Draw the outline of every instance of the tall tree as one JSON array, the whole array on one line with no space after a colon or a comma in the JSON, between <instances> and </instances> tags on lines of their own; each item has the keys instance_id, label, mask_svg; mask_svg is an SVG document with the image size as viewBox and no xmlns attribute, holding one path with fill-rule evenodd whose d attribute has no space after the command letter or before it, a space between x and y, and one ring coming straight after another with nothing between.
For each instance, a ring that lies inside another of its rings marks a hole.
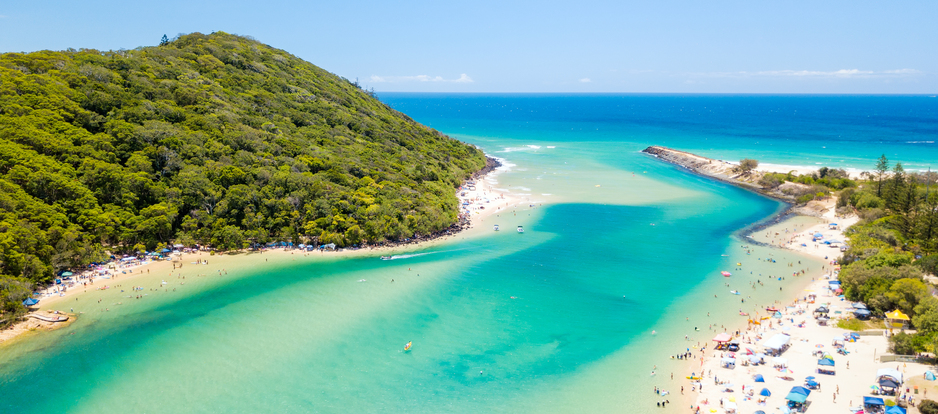
<instances>
[{"instance_id":1,"label":"tall tree","mask_svg":"<svg viewBox=\"0 0 938 414\"><path fill-rule=\"evenodd\" d=\"M893 169L893 174L886 187L885 202L887 208L896 211L901 210L902 199L905 194L906 186L906 177L901 162L897 162Z\"/></svg>"},{"instance_id":2,"label":"tall tree","mask_svg":"<svg viewBox=\"0 0 938 414\"><path fill-rule=\"evenodd\" d=\"M882 197L882 189L883 179L886 173L889 169L889 164L886 157L883 153L878 160L876 164L875 170L877 171L877 177L878 181L877 194L878 197Z\"/></svg>"},{"instance_id":3,"label":"tall tree","mask_svg":"<svg viewBox=\"0 0 938 414\"><path fill-rule=\"evenodd\" d=\"M169 40L166 34L164 34L161 39L160 44L160 46L164 46L169 43Z\"/></svg>"}]
</instances>

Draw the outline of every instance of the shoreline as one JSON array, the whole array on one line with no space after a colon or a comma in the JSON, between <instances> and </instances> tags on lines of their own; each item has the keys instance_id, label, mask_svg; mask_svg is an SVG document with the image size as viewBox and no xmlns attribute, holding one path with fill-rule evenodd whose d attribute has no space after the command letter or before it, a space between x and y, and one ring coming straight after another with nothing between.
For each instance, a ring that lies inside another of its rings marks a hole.
<instances>
[{"instance_id":1,"label":"shoreline","mask_svg":"<svg viewBox=\"0 0 938 414\"><path fill-rule=\"evenodd\" d=\"M458 236L478 237L482 234L480 226L486 217L522 203L521 198L501 189L496 190L492 183L499 174L510 169L510 165L504 159L486 155L487 163L483 169L472 174L459 188L455 189L460 211L457 222L445 229L417 239L352 249L341 249L334 251L307 252L303 250L283 247L218 253L207 251L190 252L172 256L172 260L147 261L137 266L121 267L116 263L107 273L83 280L86 285L76 281L75 285L62 291L54 284L39 290L42 296L39 304L25 315L22 320L0 331L0 346L6 345L30 332L58 329L72 324L80 316L54 308L69 298L74 298L85 293L108 289L111 284L131 283L135 280L176 271L184 264L198 260L211 260L213 264L230 262L256 254L277 257L288 254L295 255L318 256L322 259L392 255L431 247L448 242ZM49 312L56 311L69 316L68 322L43 322L33 319L29 315Z\"/></svg>"},{"instance_id":2,"label":"shoreline","mask_svg":"<svg viewBox=\"0 0 938 414\"><path fill-rule=\"evenodd\" d=\"M799 282L792 283L788 289L771 296L776 307L784 312L780 319L761 320L762 324L754 325L751 316L744 321L727 317L706 331L711 335L726 333L740 341L741 352L747 347L759 350L763 341L778 333L790 334L793 346L784 354L790 361L783 372L774 375L769 360L763 365L748 365L729 369L723 367L723 358L729 355L724 351L715 351L712 339L705 338L690 353L691 364L683 364L679 378L680 395L676 395L683 406L695 413L722 413L735 404L740 412L769 411L786 403L783 398L790 387L803 384L795 379L816 375L812 369L818 360L813 352L817 349L833 352L834 347L822 348L834 337L849 331L836 327L836 319L823 326L808 313L823 303L830 307L832 316L848 311L849 302L840 301L826 288L829 280L836 280L842 251L829 248L845 245L845 230L860 221L856 215L836 216L836 196L802 207L795 206L792 199L769 191L731 171L735 164L720 160L713 160L682 151L652 146L642 152L683 168L692 173L710 179L730 184L785 203L787 207L781 211L737 232L737 237L747 243L771 249L783 249L827 263L822 268L804 272ZM869 340L850 353L856 371L869 371L865 378L822 377L818 379L835 391L829 400L820 398L820 389L811 395L812 405L821 406L812 411L828 412L861 405L863 394L868 394L869 379L883 363L869 362L878 350L882 353L888 350L888 341L880 336L879 340ZM758 394L749 396L753 389L768 388L772 396L760 399ZM815 217L817 222L810 225L798 223L801 217ZM755 383L752 379L757 372L766 377L766 383ZM793 378L790 382L771 381L770 376ZM814 172L793 168L789 170L802 174ZM800 343L818 341L817 348ZM700 376L699 381L682 382L694 376ZM791 331L797 318L800 331ZM817 294L816 300L808 301L808 294ZM819 241L813 236L820 232L824 237ZM739 351L741 361L749 357ZM848 394L836 402L840 392ZM797 371L791 371L790 366L798 366ZM924 367L916 366L916 371L923 371ZM722 330L712 329L719 325Z\"/></svg>"}]
</instances>

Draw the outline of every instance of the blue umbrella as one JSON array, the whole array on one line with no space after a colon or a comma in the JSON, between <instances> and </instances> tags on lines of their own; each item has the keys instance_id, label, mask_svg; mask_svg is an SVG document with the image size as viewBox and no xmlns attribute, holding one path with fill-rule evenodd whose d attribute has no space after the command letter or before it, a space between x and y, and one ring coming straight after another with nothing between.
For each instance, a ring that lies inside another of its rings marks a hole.
<instances>
[{"instance_id":1,"label":"blue umbrella","mask_svg":"<svg viewBox=\"0 0 938 414\"><path fill-rule=\"evenodd\" d=\"M764 388L760 391L759 395L769 397L767 396L771 396L771 392L766 388Z\"/></svg>"}]
</instances>

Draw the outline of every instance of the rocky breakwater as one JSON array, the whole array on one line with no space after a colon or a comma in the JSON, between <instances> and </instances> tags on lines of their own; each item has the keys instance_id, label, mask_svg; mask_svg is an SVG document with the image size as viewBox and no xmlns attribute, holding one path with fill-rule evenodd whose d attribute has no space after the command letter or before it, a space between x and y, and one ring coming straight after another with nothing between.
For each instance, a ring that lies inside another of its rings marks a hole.
<instances>
[{"instance_id":1,"label":"rocky breakwater","mask_svg":"<svg viewBox=\"0 0 938 414\"><path fill-rule=\"evenodd\" d=\"M756 171L740 171L738 164L722 160L715 160L687 152L660 146L651 146L641 151L665 161L685 168L695 173L748 189L770 197L790 203L794 201L794 197L780 192L773 188L765 188L759 183L763 173Z\"/></svg>"}]
</instances>

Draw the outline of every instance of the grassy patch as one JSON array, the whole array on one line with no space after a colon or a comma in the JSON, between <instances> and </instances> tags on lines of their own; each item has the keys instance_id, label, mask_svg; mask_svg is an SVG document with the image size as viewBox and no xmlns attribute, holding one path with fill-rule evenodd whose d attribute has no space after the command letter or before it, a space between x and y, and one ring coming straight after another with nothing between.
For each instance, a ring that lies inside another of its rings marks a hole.
<instances>
[{"instance_id":1,"label":"grassy patch","mask_svg":"<svg viewBox=\"0 0 938 414\"><path fill-rule=\"evenodd\" d=\"M837 321L836 326L840 328L855 331L863 331L869 329L873 329L882 328L879 323L871 320L869 321L865 321L853 318L848 319L842 319Z\"/></svg>"}]
</instances>

